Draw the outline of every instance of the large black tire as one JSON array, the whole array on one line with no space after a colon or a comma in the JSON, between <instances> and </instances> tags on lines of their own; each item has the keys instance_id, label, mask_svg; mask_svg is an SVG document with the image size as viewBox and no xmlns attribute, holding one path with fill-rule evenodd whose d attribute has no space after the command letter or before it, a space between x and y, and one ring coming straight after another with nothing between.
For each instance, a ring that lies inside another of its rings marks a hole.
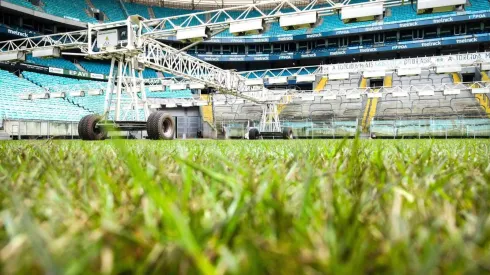
<instances>
[{"instance_id":1,"label":"large black tire","mask_svg":"<svg viewBox=\"0 0 490 275\"><path fill-rule=\"evenodd\" d=\"M282 134L284 139L292 139L294 138L293 131L291 127L287 127L283 129Z\"/></svg>"},{"instance_id":2,"label":"large black tire","mask_svg":"<svg viewBox=\"0 0 490 275\"><path fill-rule=\"evenodd\" d=\"M147 130L148 138L154 140L158 140L162 139L165 140L170 140L174 139L175 133L175 122L173 118L170 114L165 113L161 111L158 111L151 114L148 119L147 124Z\"/></svg>"},{"instance_id":3,"label":"large black tire","mask_svg":"<svg viewBox=\"0 0 490 275\"><path fill-rule=\"evenodd\" d=\"M158 112L154 112L150 114L147 121L147 134L149 139L154 139L153 136L154 138L157 134L151 126L155 117Z\"/></svg>"},{"instance_id":4,"label":"large black tire","mask_svg":"<svg viewBox=\"0 0 490 275\"><path fill-rule=\"evenodd\" d=\"M79 121L78 126L78 132L80 139L84 140L88 139L87 138L85 134L84 129L85 128L84 124L86 121L88 116L85 116Z\"/></svg>"},{"instance_id":5,"label":"large black tire","mask_svg":"<svg viewBox=\"0 0 490 275\"><path fill-rule=\"evenodd\" d=\"M93 115L88 115L86 116L80 121L78 129L79 129L79 136L84 140L104 140L107 136L107 132L105 129L96 127L98 122L102 120L102 116L91 114Z\"/></svg>"},{"instance_id":6,"label":"large black tire","mask_svg":"<svg viewBox=\"0 0 490 275\"><path fill-rule=\"evenodd\" d=\"M258 129L257 128L253 128L249 130L249 140L255 140L259 138L260 134Z\"/></svg>"}]
</instances>

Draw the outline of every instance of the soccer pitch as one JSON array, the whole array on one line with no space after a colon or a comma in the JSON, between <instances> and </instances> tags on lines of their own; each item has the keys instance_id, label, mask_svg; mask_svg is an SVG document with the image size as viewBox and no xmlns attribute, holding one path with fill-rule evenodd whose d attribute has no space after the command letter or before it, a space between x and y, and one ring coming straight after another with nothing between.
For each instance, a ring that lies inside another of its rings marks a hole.
<instances>
[{"instance_id":1,"label":"soccer pitch","mask_svg":"<svg viewBox=\"0 0 490 275\"><path fill-rule=\"evenodd\" d=\"M314 140L270 141L177 141L159 142L122 140L98 142L62 141L0 142L0 265L2 273L53 274L121 273L190 274L313 274L390 273L394 274L469 273L490 272L490 142L486 140Z\"/></svg>"}]
</instances>

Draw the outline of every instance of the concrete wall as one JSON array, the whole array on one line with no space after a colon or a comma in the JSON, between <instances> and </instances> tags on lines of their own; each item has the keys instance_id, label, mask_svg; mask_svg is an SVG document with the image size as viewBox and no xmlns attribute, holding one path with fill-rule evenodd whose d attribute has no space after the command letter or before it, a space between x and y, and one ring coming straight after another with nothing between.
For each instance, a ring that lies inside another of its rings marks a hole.
<instances>
[{"instance_id":1,"label":"concrete wall","mask_svg":"<svg viewBox=\"0 0 490 275\"><path fill-rule=\"evenodd\" d=\"M54 137L58 136L71 137L78 137L78 122L66 122L44 121L18 121L4 120L3 126L5 132L14 137L29 136L38 137Z\"/></svg>"}]
</instances>

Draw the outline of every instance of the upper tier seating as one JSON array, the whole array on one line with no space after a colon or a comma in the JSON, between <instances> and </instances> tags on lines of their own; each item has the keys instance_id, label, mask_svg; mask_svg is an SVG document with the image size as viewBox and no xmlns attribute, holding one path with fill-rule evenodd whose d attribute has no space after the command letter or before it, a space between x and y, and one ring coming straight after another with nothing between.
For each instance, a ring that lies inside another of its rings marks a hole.
<instances>
[{"instance_id":1,"label":"upper tier seating","mask_svg":"<svg viewBox=\"0 0 490 275\"><path fill-rule=\"evenodd\" d=\"M19 96L27 91L35 91L40 89L40 87L25 79L20 78L4 70L0 70L0 90L2 91L0 94L0 119L15 119L38 120L73 121L79 121L84 116L91 112L78 107L63 99L36 100L34 101L20 99Z\"/></svg>"},{"instance_id":2,"label":"upper tier seating","mask_svg":"<svg viewBox=\"0 0 490 275\"><path fill-rule=\"evenodd\" d=\"M68 1L62 0L44 0L43 3L45 4L44 7L45 12L58 16L71 19L79 20L85 22L93 23L97 23L97 20L94 18L89 16L86 11L88 7L85 0L72 0Z\"/></svg>"},{"instance_id":3,"label":"upper tier seating","mask_svg":"<svg viewBox=\"0 0 490 275\"><path fill-rule=\"evenodd\" d=\"M132 3L127 2L129 3L124 3L125 6L129 13L130 12L132 14L137 14L144 17L145 18L150 19L150 16L148 10L148 6L140 4Z\"/></svg>"},{"instance_id":4,"label":"upper tier seating","mask_svg":"<svg viewBox=\"0 0 490 275\"><path fill-rule=\"evenodd\" d=\"M27 55L27 62L30 63L39 65L43 66L61 68L71 70L78 71L78 68L71 62L65 59L61 58L40 58L32 57L32 55Z\"/></svg>"},{"instance_id":5,"label":"upper tier seating","mask_svg":"<svg viewBox=\"0 0 490 275\"><path fill-rule=\"evenodd\" d=\"M48 89L53 88L56 86L64 85L72 87L79 85L84 84L85 87L96 87L92 84L97 84L102 82L97 82L89 80L82 80L71 78L43 74L31 72L23 72L23 76L27 79L36 84L40 86ZM104 98L103 94L98 96L93 96L77 97L67 96L66 100L71 103L78 106L95 113L102 113L104 105Z\"/></svg>"},{"instance_id":6,"label":"upper tier seating","mask_svg":"<svg viewBox=\"0 0 490 275\"><path fill-rule=\"evenodd\" d=\"M302 29L298 30L285 31L280 28L278 23L271 23L266 33L256 36L261 37L287 35L293 34L293 35L326 31L330 30L363 26L380 23L370 21L345 24L339 19L338 15L333 15L322 17L322 21L319 26L311 30ZM44 11L59 16L63 17L80 19L81 21L93 23L97 21L86 14L86 10L88 7L84 0L72 0L68 6L64 0L44 0ZM403 21L408 21L438 17L457 14L454 12L449 12L429 14L417 14L413 9L409 2L402 6L390 7L391 11L391 15L384 18L383 23L389 23ZM92 0L93 5L107 15L109 21L117 21L127 19L119 0ZM199 10L189 10L161 7L152 7L157 18L167 17L199 12ZM464 8L468 12L473 12L485 10L490 10L490 3L486 0L469 0L469 4ZM139 14L149 19L148 6L128 2L124 4L127 11L131 14ZM24 0L6 0L31 9L39 9L28 1ZM232 36L228 30L219 34L218 37L225 37ZM188 23L189 26L195 25L197 20ZM229 12L234 17L239 12ZM203 16L199 16L201 20L210 19ZM366 2L361 0L359 1L351 1L351 3L358 2ZM182 23L184 20L178 20L177 24ZM252 11L251 16L258 12Z\"/></svg>"},{"instance_id":7,"label":"upper tier seating","mask_svg":"<svg viewBox=\"0 0 490 275\"><path fill-rule=\"evenodd\" d=\"M118 0L91 0L94 6L102 11L108 17L109 21L116 21L125 20L127 17L124 12Z\"/></svg>"},{"instance_id":8,"label":"upper tier seating","mask_svg":"<svg viewBox=\"0 0 490 275\"><path fill-rule=\"evenodd\" d=\"M80 60L79 63L87 72L95 73L100 74L109 75L110 71L110 64L97 61L92 61Z\"/></svg>"},{"instance_id":9,"label":"upper tier seating","mask_svg":"<svg viewBox=\"0 0 490 275\"><path fill-rule=\"evenodd\" d=\"M36 10L38 10L36 6L32 4L29 0L5 0L8 2L28 8Z\"/></svg>"}]
</instances>

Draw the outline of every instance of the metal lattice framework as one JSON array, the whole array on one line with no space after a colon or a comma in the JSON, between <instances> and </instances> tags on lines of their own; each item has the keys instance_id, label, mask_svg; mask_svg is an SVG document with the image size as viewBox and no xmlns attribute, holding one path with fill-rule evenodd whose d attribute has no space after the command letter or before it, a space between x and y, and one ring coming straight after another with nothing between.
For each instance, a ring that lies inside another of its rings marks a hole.
<instances>
[{"instance_id":1,"label":"metal lattice framework","mask_svg":"<svg viewBox=\"0 0 490 275\"><path fill-rule=\"evenodd\" d=\"M79 49L85 54L88 50L88 46L89 36L87 31L74 31L76 32L71 32L49 35L26 38L17 39L8 41L0 42L0 52L3 53L18 51L23 51L30 52L37 49L58 47L63 50L72 49Z\"/></svg>"},{"instance_id":2,"label":"metal lattice framework","mask_svg":"<svg viewBox=\"0 0 490 275\"><path fill-rule=\"evenodd\" d=\"M258 101L257 95L259 91L255 91L250 87L245 85L246 78L237 73L221 69L197 58L191 56L153 39L146 39L143 45L145 54L139 56L139 60L144 63L147 67L161 71L166 71L174 75L184 77L194 81L200 82L210 87L216 88L222 93L233 94L252 101Z\"/></svg>"},{"instance_id":3,"label":"metal lattice framework","mask_svg":"<svg viewBox=\"0 0 490 275\"><path fill-rule=\"evenodd\" d=\"M333 14L335 10L346 5L350 5L350 0L335 2L331 0L322 1L314 0L309 2L304 6L289 0L283 0L281 1L274 1L257 3L240 6L219 9L163 18L146 20L142 22L141 35L159 38L173 36L180 29L184 28L205 26L211 30L215 30L228 29L231 22L244 21L253 19L262 18L267 23L276 22L281 15L288 14L311 12L315 12L320 16L325 16ZM400 5L402 1L394 0L381 1L371 1L374 2L384 2L385 7ZM357 5L369 5L371 2L365 2Z\"/></svg>"}]
</instances>

